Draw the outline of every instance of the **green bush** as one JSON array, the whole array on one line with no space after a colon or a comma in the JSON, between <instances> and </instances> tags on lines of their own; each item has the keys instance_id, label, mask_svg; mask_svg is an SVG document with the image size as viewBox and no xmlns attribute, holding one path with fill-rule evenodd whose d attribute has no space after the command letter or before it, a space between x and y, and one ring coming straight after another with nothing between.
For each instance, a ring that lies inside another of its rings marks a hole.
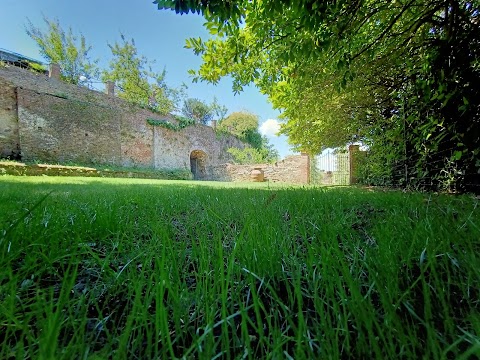
<instances>
[{"instance_id":1,"label":"green bush","mask_svg":"<svg viewBox=\"0 0 480 360\"><path fill-rule=\"evenodd\" d=\"M274 162L275 159L272 160L268 158L268 152L266 149L244 148L246 149L230 148L226 151L233 156L234 160L237 164L252 164L267 163Z\"/></svg>"}]
</instances>

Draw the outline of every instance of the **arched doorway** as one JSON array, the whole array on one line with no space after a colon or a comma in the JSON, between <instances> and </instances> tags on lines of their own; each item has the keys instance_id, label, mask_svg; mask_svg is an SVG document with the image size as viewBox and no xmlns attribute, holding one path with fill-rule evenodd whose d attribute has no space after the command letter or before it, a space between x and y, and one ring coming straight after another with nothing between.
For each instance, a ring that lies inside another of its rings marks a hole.
<instances>
[{"instance_id":1,"label":"arched doorway","mask_svg":"<svg viewBox=\"0 0 480 360\"><path fill-rule=\"evenodd\" d=\"M191 171L195 180L201 180L206 178L206 168L207 154L204 152L200 150L193 150L190 155L190 159Z\"/></svg>"}]
</instances>

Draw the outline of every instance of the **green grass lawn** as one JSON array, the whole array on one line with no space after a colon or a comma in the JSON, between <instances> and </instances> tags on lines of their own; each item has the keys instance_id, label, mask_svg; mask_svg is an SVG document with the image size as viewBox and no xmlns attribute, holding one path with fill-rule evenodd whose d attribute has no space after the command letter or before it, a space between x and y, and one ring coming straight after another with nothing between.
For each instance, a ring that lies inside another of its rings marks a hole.
<instances>
[{"instance_id":1,"label":"green grass lawn","mask_svg":"<svg viewBox=\"0 0 480 360\"><path fill-rule=\"evenodd\" d=\"M355 188L282 187L265 184L232 184L123 179L1 176L0 181L0 359L162 359L173 358L200 359L474 359L480 357L480 201L472 197L372 191Z\"/></svg>"}]
</instances>

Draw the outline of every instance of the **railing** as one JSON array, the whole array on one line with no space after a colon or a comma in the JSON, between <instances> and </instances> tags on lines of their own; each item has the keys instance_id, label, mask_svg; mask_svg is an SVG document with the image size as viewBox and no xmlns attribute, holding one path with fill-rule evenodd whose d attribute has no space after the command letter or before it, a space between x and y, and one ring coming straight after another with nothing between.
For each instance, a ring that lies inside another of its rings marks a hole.
<instances>
[{"instance_id":1,"label":"railing","mask_svg":"<svg viewBox=\"0 0 480 360\"><path fill-rule=\"evenodd\" d=\"M313 180L314 183L324 185L350 185L350 158L349 153L346 153L332 150L330 151L326 151L315 158L315 173L316 175Z\"/></svg>"}]
</instances>

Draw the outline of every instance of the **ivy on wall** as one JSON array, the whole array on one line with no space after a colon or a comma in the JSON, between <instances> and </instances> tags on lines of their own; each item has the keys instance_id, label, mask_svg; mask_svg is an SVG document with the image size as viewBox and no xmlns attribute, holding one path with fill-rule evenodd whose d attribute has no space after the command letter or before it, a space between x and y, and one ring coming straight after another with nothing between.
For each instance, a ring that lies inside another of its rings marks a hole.
<instances>
[{"instance_id":1,"label":"ivy on wall","mask_svg":"<svg viewBox=\"0 0 480 360\"><path fill-rule=\"evenodd\" d=\"M181 130L189 126L195 125L195 120L188 118L176 115L174 115L173 118L179 122L176 124L173 123L168 120L164 119L159 119L147 118L146 120L149 125L156 126L160 126L166 128L170 130L177 131Z\"/></svg>"}]
</instances>

